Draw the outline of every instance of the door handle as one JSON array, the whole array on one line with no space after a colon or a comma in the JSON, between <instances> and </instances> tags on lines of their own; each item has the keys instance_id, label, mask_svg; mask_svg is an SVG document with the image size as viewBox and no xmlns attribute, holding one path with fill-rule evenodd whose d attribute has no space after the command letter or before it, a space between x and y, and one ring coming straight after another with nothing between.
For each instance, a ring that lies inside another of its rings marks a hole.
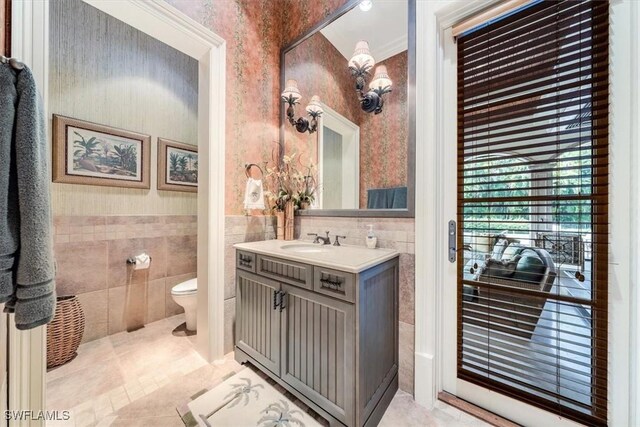
<instances>
[{"instance_id":1,"label":"door handle","mask_svg":"<svg viewBox=\"0 0 640 427\"><path fill-rule=\"evenodd\" d=\"M282 291L280 291L280 303L279 301L280 308L280 312L282 312L286 307L287 296L288 296L286 292Z\"/></svg>"},{"instance_id":2,"label":"door handle","mask_svg":"<svg viewBox=\"0 0 640 427\"><path fill-rule=\"evenodd\" d=\"M449 259L449 262L453 263L456 261L457 243L457 235L456 237L457 232L456 223L454 220L450 220L448 224Z\"/></svg>"},{"instance_id":3,"label":"door handle","mask_svg":"<svg viewBox=\"0 0 640 427\"><path fill-rule=\"evenodd\" d=\"M279 291L274 291L273 298L273 310L276 310L277 308L280 304L281 299L280 294L281 296L281 291L277 290Z\"/></svg>"}]
</instances>

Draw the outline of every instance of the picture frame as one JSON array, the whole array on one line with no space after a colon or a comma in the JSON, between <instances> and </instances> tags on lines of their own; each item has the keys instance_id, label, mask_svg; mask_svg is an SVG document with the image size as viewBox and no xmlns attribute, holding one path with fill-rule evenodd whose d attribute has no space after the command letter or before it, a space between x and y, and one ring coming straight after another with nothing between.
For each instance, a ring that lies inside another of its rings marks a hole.
<instances>
[{"instance_id":1,"label":"picture frame","mask_svg":"<svg viewBox=\"0 0 640 427\"><path fill-rule=\"evenodd\" d=\"M53 182L128 188L150 189L151 137L148 135L54 114L53 119Z\"/></svg>"},{"instance_id":2,"label":"picture frame","mask_svg":"<svg viewBox=\"0 0 640 427\"><path fill-rule=\"evenodd\" d=\"M158 190L190 192L198 192L198 148L197 146L174 141L164 138L158 138L158 181L157 186Z\"/></svg>"}]
</instances>

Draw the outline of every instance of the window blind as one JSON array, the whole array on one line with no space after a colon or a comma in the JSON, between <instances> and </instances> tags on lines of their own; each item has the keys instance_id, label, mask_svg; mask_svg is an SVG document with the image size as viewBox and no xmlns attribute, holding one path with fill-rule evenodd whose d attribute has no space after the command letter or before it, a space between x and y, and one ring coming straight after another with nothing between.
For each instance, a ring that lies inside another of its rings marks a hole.
<instances>
[{"instance_id":1,"label":"window blind","mask_svg":"<svg viewBox=\"0 0 640 427\"><path fill-rule=\"evenodd\" d=\"M608 1L544 1L458 38L458 246L464 249L458 263L458 377L582 423L606 426L607 410L608 113Z\"/></svg>"}]
</instances>

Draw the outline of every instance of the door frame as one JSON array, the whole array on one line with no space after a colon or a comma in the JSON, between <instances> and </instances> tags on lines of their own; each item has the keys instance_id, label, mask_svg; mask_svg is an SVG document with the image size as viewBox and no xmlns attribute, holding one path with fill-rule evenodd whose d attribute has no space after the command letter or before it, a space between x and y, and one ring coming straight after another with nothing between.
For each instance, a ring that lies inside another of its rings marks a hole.
<instances>
[{"instance_id":1,"label":"door frame","mask_svg":"<svg viewBox=\"0 0 640 427\"><path fill-rule=\"evenodd\" d=\"M343 139L343 156L350 153L356 158L355 167L349 167L343 163L343 182L353 182L348 195L343 189L342 197L343 209L358 209L360 197L360 177L359 173L360 167L360 127L330 107L323 103L321 104L324 111L320 118L318 126L318 183L323 184L323 170L321 166L324 150L324 126L326 126L342 135ZM321 188L319 193L318 202L318 209L323 209L322 198L323 192ZM344 207L344 203L355 203L353 207ZM351 179L344 179L345 175Z\"/></svg>"},{"instance_id":2,"label":"door frame","mask_svg":"<svg viewBox=\"0 0 640 427\"><path fill-rule=\"evenodd\" d=\"M416 199L415 250L417 261L415 268L415 399L423 406L432 407L437 399L437 393L443 389L445 330L445 312L455 309L455 301L445 301L445 274L448 267L446 225L451 215L442 201L452 197L446 171L445 129L451 122L451 103L444 89L446 73L444 50L444 30L499 0L473 1L456 0L452 2L417 2L417 58L417 89L416 154L416 188L422 188L422 196ZM633 135L638 135L638 124L632 117L637 100L637 91L631 92L637 72L638 49L632 50L633 33L637 34L638 7L629 0L611 1L610 110L610 140L611 172L610 202L609 321L610 325L609 340L609 424L614 425L634 425L638 417L630 412L630 399L638 400L638 374L634 367L638 359L637 352L629 356L629 338L638 336L637 323L630 324L632 307L638 318L637 295L631 293L632 272L640 271L632 246L630 229L635 237L640 237L638 222L632 215L632 207L640 206L638 192L629 190L639 188L640 178L632 167ZM506 398L509 404L493 410L516 421L525 422L524 415L534 413L546 418L551 414L514 399ZM476 395L483 406L489 406L494 393L477 386ZM550 418L556 425L560 418L554 415ZM636 301L629 303L631 296L636 296Z\"/></svg>"},{"instance_id":3,"label":"door frame","mask_svg":"<svg viewBox=\"0 0 640 427\"><path fill-rule=\"evenodd\" d=\"M198 288L198 330L197 350L209 362L224 358L224 246L225 142L225 102L226 44L225 40L162 0L117 0L113 1L83 0L87 3L197 60L199 64L198 109L198 141L201 166L198 193L198 260L197 275L201 284ZM46 383L46 330L44 326L27 331L21 331L9 326L9 408L37 412L46 409L45 395ZM14 0L12 10L12 55L24 62L31 68L43 99L44 114L50 126L50 113L48 109L49 33L49 1ZM12 420L10 426L43 426L44 420Z\"/></svg>"}]
</instances>

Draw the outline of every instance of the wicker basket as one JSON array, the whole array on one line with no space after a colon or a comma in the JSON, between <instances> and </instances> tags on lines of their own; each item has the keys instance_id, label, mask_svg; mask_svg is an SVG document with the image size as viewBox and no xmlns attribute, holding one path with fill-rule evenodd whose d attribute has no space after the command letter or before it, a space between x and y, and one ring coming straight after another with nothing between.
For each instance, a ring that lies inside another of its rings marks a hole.
<instances>
[{"instance_id":1,"label":"wicker basket","mask_svg":"<svg viewBox=\"0 0 640 427\"><path fill-rule=\"evenodd\" d=\"M76 296L65 296L63 297L58 297L54 318L47 328L47 368L50 369L64 364L74 359L77 355L77 351L83 336L85 321L85 317L80 303Z\"/></svg>"}]
</instances>

